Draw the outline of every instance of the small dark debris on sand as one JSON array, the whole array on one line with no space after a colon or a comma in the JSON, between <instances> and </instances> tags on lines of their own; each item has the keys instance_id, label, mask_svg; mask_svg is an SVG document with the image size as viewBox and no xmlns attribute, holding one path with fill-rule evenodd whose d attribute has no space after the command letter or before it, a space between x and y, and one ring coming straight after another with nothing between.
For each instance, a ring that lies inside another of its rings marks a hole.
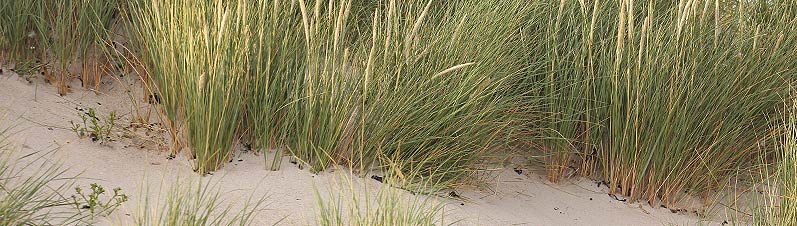
<instances>
[{"instance_id":1,"label":"small dark debris on sand","mask_svg":"<svg viewBox=\"0 0 797 226\"><path fill-rule=\"evenodd\" d=\"M514 172L518 174L518 175L522 175L523 171L523 169L519 167L515 167L514 170Z\"/></svg>"},{"instance_id":2,"label":"small dark debris on sand","mask_svg":"<svg viewBox=\"0 0 797 226\"><path fill-rule=\"evenodd\" d=\"M149 95L148 102L151 104L160 104L161 100L160 96L156 93L154 93Z\"/></svg>"},{"instance_id":3,"label":"small dark debris on sand","mask_svg":"<svg viewBox=\"0 0 797 226\"><path fill-rule=\"evenodd\" d=\"M371 178L381 183L383 182L383 177L375 175L372 175Z\"/></svg>"},{"instance_id":4,"label":"small dark debris on sand","mask_svg":"<svg viewBox=\"0 0 797 226\"><path fill-rule=\"evenodd\" d=\"M455 192L457 191L450 191L448 195L452 198L461 198L461 196L460 195Z\"/></svg>"},{"instance_id":5,"label":"small dark debris on sand","mask_svg":"<svg viewBox=\"0 0 797 226\"><path fill-rule=\"evenodd\" d=\"M616 196L617 195L612 194L608 194L608 195L618 201L625 202L628 200L626 199L621 199Z\"/></svg>"}]
</instances>

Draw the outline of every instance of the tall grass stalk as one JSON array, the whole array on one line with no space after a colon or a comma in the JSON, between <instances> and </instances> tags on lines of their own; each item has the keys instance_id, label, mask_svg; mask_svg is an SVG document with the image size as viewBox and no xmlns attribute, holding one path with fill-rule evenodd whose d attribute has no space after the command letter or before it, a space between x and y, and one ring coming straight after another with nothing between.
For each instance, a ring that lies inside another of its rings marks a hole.
<instances>
[{"instance_id":1,"label":"tall grass stalk","mask_svg":"<svg viewBox=\"0 0 797 226\"><path fill-rule=\"evenodd\" d=\"M250 142L254 143L256 148L265 151L285 148L286 137L289 131L286 129L291 121L288 114L295 103L291 90L296 79L300 78L304 68L304 50L306 46L302 34L302 23L298 5L296 1L282 0L255 1L250 4L255 13L249 25L254 37L252 42L251 63L247 84L249 91L246 101L246 122L248 126ZM276 170L280 165L278 161L282 159L282 152L277 150L272 163L272 170Z\"/></svg>"},{"instance_id":2,"label":"tall grass stalk","mask_svg":"<svg viewBox=\"0 0 797 226\"><path fill-rule=\"evenodd\" d=\"M794 39L784 38L794 33L795 5L785 1L762 3L708 1L652 2L616 1L549 1L534 11L552 21L535 21L529 25L532 38L545 33L544 43L531 43L532 62L544 62L551 67L530 66L530 75L545 84L543 96L548 97L549 124L542 129L552 128L560 139L552 139L545 148L549 157L549 178L556 179L572 164L568 159L575 154L582 163L580 168L582 175L589 175L596 169L611 185L611 193L624 195L654 203L658 198L672 205L684 192L705 197L723 187L736 169L750 167L757 153L757 146L769 133L768 119L777 117L777 103L794 77Z\"/></svg>"},{"instance_id":3,"label":"tall grass stalk","mask_svg":"<svg viewBox=\"0 0 797 226\"><path fill-rule=\"evenodd\" d=\"M31 57L31 52L30 47L35 47L35 33L36 29L34 23L35 19L39 14L37 5L39 4L39 0L30 0L26 1L5 1L0 4L0 67L9 63L13 63Z\"/></svg>"},{"instance_id":4,"label":"tall grass stalk","mask_svg":"<svg viewBox=\"0 0 797 226\"><path fill-rule=\"evenodd\" d=\"M752 220L753 225L793 225L797 224L797 193L797 183L794 179L797 174L797 152L795 148L797 145L797 103L793 102L794 94L784 104L786 117L775 126L778 130L778 137L771 142L776 146L774 153L763 153L760 157L762 166L760 172L755 173L760 177L753 177L754 181L760 183L755 185L763 188L767 192L761 193L753 193L758 200L752 204Z\"/></svg>"},{"instance_id":5,"label":"tall grass stalk","mask_svg":"<svg viewBox=\"0 0 797 226\"><path fill-rule=\"evenodd\" d=\"M250 49L252 45L249 38L250 34L249 22L251 14L247 1L178 1L140 0L128 3L135 34L144 53L145 63L150 71L149 76L157 86L157 92L163 100L165 112L171 122L184 120L187 133L188 144L196 160L196 170L200 173L216 170L229 158L235 140L247 87L243 83L247 75ZM173 137L173 141L178 141L179 137Z\"/></svg>"},{"instance_id":6,"label":"tall grass stalk","mask_svg":"<svg viewBox=\"0 0 797 226\"><path fill-rule=\"evenodd\" d=\"M287 128L293 139L288 143L292 154L300 159L314 171L319 171L335 164L343 163L340 154L348 149L347 142L350 138L352 129L351 119L356 112L356 105L359 101L356 84L360 81L357 77L359 68L351 67L351 50L346 47L348 19L352 1L310 1L298 0L302 21L304 49L304 70L295 81L290 90L294 103L287 116L292 121Z\"/></svg>"},{"instance_id":7,"label":"tall grass stalk","mask_svg":"<svg viewBox=\"0 0 797 226\"><path fill-rule=\"evenodd\" d=\"M374 15L371 39L363 44L367 54L363 56L359 68L364 70L358 85L362 88L358 114L353 116L359 127L354 140L355 154L352 159L354 166L364 168L375 167L384 170L394 166L404 171L389 171L405 176L412 172L419 172L416 179L434 177L435 185L450 187L466 181L489 152L505 146L502 134L512 126L519 99L508 93L522 67L520 32L529 5L522 2L490 1L452 1L444 2L419 0L406 2L386 1L377 8Z\"/></svg>"},{"instance_id":8,"label":"tall grass stalk","mask_svg":"<svg viewBox=\"0 0 797 226\"><path fill-rule=\"evenodd\" d=\"M756 224L761 225L797 225L797 181L793 178L797 178L797 103L791 103L788 113L788 116L782 128L784 133L782 146L777 151L778 161L776 165L774 184L778 195L770 199L769 205L762 208L767 208L763 215L757 220Z\"/></svg>"},{"instance_id":9,"label":"tall grass stalk","mask_svg":"<svg viewBox=\"0 0 797 226\"><path fill-rule=\"evenodd\" d=\"M80 39L81 46L79 55L80 54L82 65L81 79L83 87L88 89L90 85L90 80L94 80L94 91L98 92L101 82L102 75L111 69L111 60L116 52L112 43L116 26L116 22L120 12L119 3L115 0L81 0L77 13L79 17L84 18L81 22L85 24L80 25L86 33Z\"/></svg>"},{"instance_id":10,"label":"tall grass stalk","mask_svg":"<svg viewBox=\"0 0 797 226\"><path fill-rule=\"evenodd\" d=\"M793 112L788 117L788 124L785 129L786 135L786 143L782 150L778 169L777 180L781 185L778 189L780 193L780 212L777 225L797 225L797 180L794 179L797 178L797 115L797 102L791 108Z\"/></svg>"}]
</instances>

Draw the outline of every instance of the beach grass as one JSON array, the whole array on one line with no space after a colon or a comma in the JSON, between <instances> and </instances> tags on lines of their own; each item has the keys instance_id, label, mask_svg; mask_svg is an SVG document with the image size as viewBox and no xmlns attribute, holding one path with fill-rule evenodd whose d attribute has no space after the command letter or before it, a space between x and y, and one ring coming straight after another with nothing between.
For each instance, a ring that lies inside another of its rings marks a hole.
<instances>
[{"instance_id":1,"label":"beach grass","mask_svg":"<svg viewBox=\"0 0 797 226\"><path fill-rule=\"evenodd\" d=\"M44 66L44 76L63 95L70 91L71 65L81 63L83 86L88 86L93 72L96 92L102 69L117 54L113 42L123 24L144 68L140 75L151 87L146 94L156 102L171 136L172 154L187 148L197 173L204 174L218 170L229 161L239 143L249 144L263 154L274 153L271 169L276 171L284 154L315 173L341 165L362 176L374 170L384 172L397 187L435 191L480 181L476 174L496 165L495 159L507 159L519 150L523 157L540 160L550 181L557 182L575 175L597 179L609 184L610 193L657 206L674 204L686 196L702 197L707 204L740 172L749 171L776 152L778 158L763 164L777 164L780 177L794 177L787 136L783 151L768 147L780 134L770 123L790 119L778 112L797 74L797 3L785 0L755 1L653 1L549 0L527 1L475 0L338 1L326 0L151 0L107 1L30 0L0 3L0 63L29 60L26 54L38 55ZM338 211L324 214L328 224L340 224ZM789 187L784 187L784 202L790 202ZM779 211L788 215L794 208Z\"/></svg>"},{"instance_id":2,"label":"beach grass","mask_svg":"<svg viewBox=\"0 0 797 226\"><path fill-rule=\"evenodd\" d=\"M616 1L548 1L550 7L538 9L539 17L553 19L531 24L530 35L541 41L531 44L531 62L542 62L550 67L537 67L529 73L545 83L543 94L548 100L545 121L540 131L551 131L544 148L549 178L555 181L575 168L582 175L595 175L610 183L611 193L628 196L633 200L643 200L653 204L660 200L667 204L674 204L683 192L704 198L722 189L737 170L752 167L758 154L759 143L772 138L769 121L778 117L778 104L794 77L794 41L785 38L794 33L794 5L784 1L775 1L768 5L760 3L710 1L650 2Z\"/></svg>"},{"instance_id":3,"label":"beach grass","mask_svg":"<svg viewBox=\"0 0 797 226\"><path fill-rule=\"evenodd\" d=\"M444 203L433 196L425 195L416 195L415 192L428 191L431 187L410 191L391 186L391 184L401 184L403 179L395 176L386 176L378 188L369 184L370 180L354 182L356 175L349 173L343 173L343 175L336 175L335 182L327 188L328 194L322 195L319 188L315 188L317 204L316 209L316 219L313 225L328 226L334 226L355 225L359 226L372 225L377 226L400 225L423 225L427 226L438 225L452 225L458 222L445 215ZM426 185L432 185L433 181L427 181ZM406 171L393 168L398 171Z\"/></svg>"},{"instance_id":4,"label":"beach grass","mask_svg":"<svg viewBox=\"0 0 797 226\"><path fill-rule=\"evenodd\" d=\"M230 200L220 195L218 184L201 180L183 180L177 179L168 190L159 192L157 197L152 197L148 189L142 190L140 205L134 215L132 225L139 226L159 226L163 225L186 226L235 226L252 225L253 216L260 211L266 198L257 199L253 197L242 200ZM237 202L241 205L232 205Z\"/></svg>"},{"instance_id":5,"label":"beach grass","mask_svg":"<svg viewBox=\"0 0 797 226\"><path fill-rule=\"evenodd\" d=\"M170 122L183 122L185 129L185 139L192 156L196 159L195 170L201 174L216 170L228 160L235 141L240 136L237 132L239 127L244 97L248 88L243 85L249 69L248 64L251 45L249 37L251 31L248 25L252 15L245 1L224 2L220 1L142 1L133 1L128 4L133 26L136 30L134 36L141 39L137 43L143 48L145 64L150 78L158 88L154 91L162 99L165 114ZM179 141L183 137L173 137L172 141ZM173 131L173 136L179 134Z\"/></svg>"}]
</instances>

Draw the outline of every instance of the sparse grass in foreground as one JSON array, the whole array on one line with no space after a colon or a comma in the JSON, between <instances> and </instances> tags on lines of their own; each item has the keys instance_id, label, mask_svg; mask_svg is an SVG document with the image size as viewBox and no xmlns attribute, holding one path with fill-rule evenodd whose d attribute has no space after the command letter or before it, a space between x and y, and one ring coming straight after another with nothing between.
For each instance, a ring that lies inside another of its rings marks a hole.
<instances>
[{"instance_id":1,"label":"sparse grass in foreground","mask_svg":"<svg viewBox=\"0 0 797 226\"><path fill-rule=\"evenodd\" d=\"M114 195L109 198L102 196L102 186L93 184L91 193L86 193L84 199L75 198L84 194L77 190L77 196L69 196L71 189L75 184L76 177L67 176L66 170L58 163L51 162L48 158L52 153L40 153L36 152L25 155L19 156L6 141L7 128L0 131L0 225L66 225L89 224L93 223L96 216L106 216L116 210L116 207L127 200L121 189L114 189Z\"/></svg>"},{"instance_id":2,"label":"sparse grass in foreground","mask_svg":"<svg viewBox=\"0 0 797 226\"><path fill-rule=\"evenodd\" d=\"M252 218L264 202L264 198L258 199L249 199L242 202L237 202L230 200L225 200L220 197L219 191L216 185L201 180L191 181L185 181L177 180L165 194L165 197L150 197L148 190L142 191L140 205L133 217L133 225L138 226L231 226L235 225L242 226L251 225Z\"/></svg>"},{"instance_id":3,"label":"sparse grass in foreground","mask_svg":"<svg viewBox=\"0 0 797 226\"><path fill-rule=\"evenodd\" d=\"M369 180L364 180L365 184L355 183L353 174L347 174L339 179L343 181L336 187L326 188L330 191L328 197L322 197L317 188L315 188L318 205L316 221L314 225L325 226L407 226L411 225L415 226L452 225L457 222L445 222L444 203L436 201L434 197L414 193L391 186L391 184L403 184L398 177L386 177L378 190L372 190L368 184ZM375 196L372 192L377 192Z\"/></svg>"}]
</instances>

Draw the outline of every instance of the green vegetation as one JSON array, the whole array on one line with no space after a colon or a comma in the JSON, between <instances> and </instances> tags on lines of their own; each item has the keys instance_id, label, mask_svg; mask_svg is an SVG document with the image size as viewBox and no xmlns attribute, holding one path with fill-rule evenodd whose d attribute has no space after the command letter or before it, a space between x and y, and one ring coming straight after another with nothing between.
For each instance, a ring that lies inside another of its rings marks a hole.
<instances>
[{"instance_id":1,"label":"green vegetation","mask_svg":"<svg viewBox=\"0 0 797 226\"><path fill-rule=\"evenodd\" d=\"M27 1L5 1L0 4L0 66L5 66L10 63L15 63L26 60L26 58L30 57L32 52L30 48L36 46L35 39L35 25L31 22L38 14L36 5L39 1L33 0Z\"/></svg>"},{"instance_id":2,"label":"green vegetation","mask_svg":"<svg viewBox=\"0 0 797 226\"><path fill-rule=\"evenodd\" d=\"M90 193L84 193L81 187L75 187L76 195L72 196L73 204L76 209L88 209L90 218L93 220L95 216L102 215L104 216L113 212L121 205L129 199L126 194L122 193L121 188L113 188L113 194L103 202L101 195L105 194L105 188L93 182L90 186Z\"/></svg>"},{"instance_id":3,"label":"green vegetation","mask_svg":"<svg viewBox=\"0 0 797 226\"><path fill-rule=\"evenodd\" d=\"M52 152L43 153L35 152L22 155L15 150L8 141L9 128L0 129L0 217L0 225L65 225L90 224L94 222L96 216L106 216L115 211L118 206L127 201L127 196L118 188L114 189L112 197L103 197L104 188L96 184L91 185L91 193L84 194L79 187L75 187L76 194L70 197L69 191L75 184L78 177L67 175L67 170L63 168L61 164L50 160Z\"/></svg>"},{"instance_id":4,"label":"green vegetation","mask_svg":"<svg viewBox=\"0 0 797 226\"><path fill-rule=\"evenodd\" d=\"M797 225L797 180L794 179L797 178L797 114L797 102L792 107L788 119L788 123L785 128L786 138L786 142L781 151L780 162L778 165L777 181L780 185L778 188L780 196L780 203L779 216L774 222L778 225Z\"/></svg>"},{"instance_id":5,"label":"green vegetation","mask_svg":"<svg viewBox=\"0 0 797 226\"><path fill-rule=\"evenodd\" d=\"M438 186L451 187L471 180L470 173L495 152L519 145L542 151L550 180L559 181L574 166L580 175L600 177L612 184L610 193L628 196L633 200L676 202L683 192L704 197L722 189L736 169L749 167L758 154L757 144L769 138L769 122L776 114L778 98L784 94L795 72L794 47L794 5L784 2L747 4L705 1L690 3L650 3L582 1L499 2L462 0L442 3L434 1L385 2L366 6L349 2L301 1L252 2L248 11L236 11L236 21L247 21L217 28L217 45L239 46L236 53L210 52L199 54L178 39L208 45L213 42L203 41L199 27L212 25L218 18L206 12L208 24L178 19L214 9L221 15L237 4L186 3L198 12L183 11L157 17L145 10L156 5L134 4L134 27L149 29L138 31L150 59L153 78L161 91L170 120L186 121L189 139L200 163L208 161L212 171L225 159L235 137L245 137L261 150L284 149L315 172L340 163L361 172L402 161L402 169L423 172L419 178L435 174ZM206 65L211 55L223 63L237 60L238 64L209 68L179 66L184 59L191 65ZM373 10L368 21L350 19L351 12L363 16L363 10ZM241 36L257 37L248 45L239 45ZM208 79L191 76L209 72ZM152 18L173 21L155 24ZM198 83L208 90L195 91ZM209 76L226 72L231 76Z\"/></svg>"},{"instance_id":6,"label":"green vegetation","mask_svg":"<svg viewBox=\"0 0 797 226\"><path fill-rule=\"evenodd\" d=\"M786 115L778 129L781 129L782 135L775 142L777 147L775 154L780 161L773 164L765 164L765 176L758 180L770 190L762 197L763 201L758 202L753 211L754 221L755 225L793 225L797 224L797 181L793 178L797 178L797 103L793 102L794 94L786 103Z\"/></svg>"},{"instance_id":7,"label":"green vegetation","mask_svg":"<svg viewBox=\"0 0 797 226\"><path fill-rule=\"evenodd\" d=\"M302 72L302 51L304 47L301 34L301 20L298 7L289 0L276 0L272 1L258 1L252 4L251 9L256 10L249 26L253 28L252 51L250 58L250 67L247 79L248 89L246 100L245 122L249 136L244 137L258 149L265 152L271 149L282 149L287 141L288 132L285 128L289 125L288 114L290 109L289 105L293 103L291 99L291 88L294 81ZM276 151L271 166L272 171L278 169L282 155L282 151Z\"/></svg>"},{"instance_id":8,"label":"green vegetation","mask_svg":"<svg viewBox=\"0 0 797 226\"><path fill-rule=\"evenodd\" d=\"M445 203L436 201L435 197L420 195L410 195L410 192L390 186L390 184L401 184L400 178L389 176L383 179L384 184L376 191L372 190L368 183L362 184L356 184L352 179L354 175L345 173L340 179L342 183L337 187L330 187L328 196L322 197L316 187L316 198L318 202L317 217L314 225L327 226L364 226L368 225L379 226L402 225L430 226L435 225L453 225L456 221L446 222L443 208ZM374 198L372 191L377 193Z\"/></svg>"},{"instance_id":9,"label":"green vegetation","mask_svg":"<svg viewBox=\"0 0 797 226\"><path fill-rule=\"evenodd\" d=\"M252 217L263 203L265 199L248 199L234 206L230 203L223 204L231 200L224 200L220 198L218 189L215 185L200 181L178 181L165 193L165 197L151 197L148 190L141 194L140 206L138 210L133 216L133 225L140 226L160 226L164 225L177 226L216 226L251 225Z\"/></svg>"},{"instance_id":10,"label":"green vegetation","mask_svg":"<svg viewBox=\"0 0 797 226\"><path fill-rule=\"evenodd\" d=\"M90 108L85 112L78 112L78 116L80 116L83 124L70 121L72 131L80 138L89 137L95 142L105 143L113 140L112 133L115 129L118 118L115 112L111 112L107 117L100 118L97 114L94 108Z\"/></svg>"},{"instance_id":11,"label":"green vegetation","mask_svg":"<svg viewBox=\"0 0 797 226\"><path fill-rule=\"evenodd\" d=\"M517 152L546 168L548 180L556 182L577 174L610 183L610 193L657 206L674 204L687 195L705 198L716 197L739 172L752 171L760 163L777 165L780 178L794 178L788 136L782 151L764 144L778 143L781 128L771 128L772 121L789 120L778 111L797 74L797 3L785 0L727 1L538 0L532 1L473 0L340 1L326 0L217 0L45 1L37 0L0 3L0 52L19 63L32 41L44 57L45 74L64 94L72 77L67 69L80 57L84 66L84 86L88 80L85 67L115 52L110 48L118 12L144 69L139 76L153 87L147 95L157 96L175 152L187 146L195 160L196 171L203 174L219 169L229 160L237 142L248 143L264 153L275 150L271 167L275 171L283 154L287 154L315 173L342 164L361 176L372 170L383 171L397 187L433 191L468 184L480 179L473 174ZM323 203L322 220L328 224L345 224L337 207ZM781 195L785 214L794 213L791 187L782 187ZM76 134L103 133L103 126L92 127L75 125ZM45 70L53 65L58 79ZM385 203L397 203L387 195Z\"/></svg>"},{"instance_id":12,"label":"green vegetation","mask_svg":"<svg viewBox=\"0 0 797 226\"><path fill-rule=\"evenodd\" d=\"M250 29L247 22L258 12L251 12L245 1L216 2L187 0L183 1L147 1L140 0L128 2L131 15L131 22L135 28L133 37L138 38L137 45L145 51L144 62L150 73L150 77L157 86L157 92L163 100L165 112L171 122L185 120L188 144L196 158L196 171L202 174L218 169L230 156L243 109L243 102L247 87L244 84L248 69L248 62L251 45L249 41ZM176 9L171 11L162 9Z\"/></svg>"},{"instance_id":13,"label":"green vegetation","mask_svg":"<svg viewBox=\"0 0 797 226\"><path fill-rule=\"evenodd\" d=\"M70 91L69 83L76 77L69 69L70 65L80 62L82 66L81 77L84 87L88 88L90 75L94 75L94 88L96 92L99 88L101 76L109 69L108 63L100 63L103 59L107 62L115 52L111 49L113 38L113 32L117 24L116 19L119 15L119 6L117 0L78 0L74 1L60 0L45 1L41 0L26 0L24 1L6 1L0 4L0 52L0 65L25 63L36 60L38 64L43 64L43 70L46 80L56 86L58 93L64 95ZM20 73L34 73L31 71L16 71Z\"/></svg>"},{"instance_id":14,"label":"green vegetation","mask_svg":"<svg viewBox=\"0 0 797 226\"><path fill-rule=\"evenodd\" d=\"M581 175L590 175L595 171L611 184L611 193L623 195L653 203L660 199L667 204L675 203L684 191L697 196L707 197L725 186L736 170L751 167L759 152L757 146L771 134L769 121L778 117L778 106L795 76L795 40L786 37L795 33L795 5L784 1L747 3L718 1L660 2L649 3L628 1L609 2L597 1L562 1L558 6L538 9L553 22L532 24L530 30L531 40L545 40L532 43L530 62L547 62L538 67L532 67L531 74L546 80L543 94L549 101L546 120L542 130L553 132L543 149L549 157L549 178L555 180L563 175L575 155L581 163Z\"/></svg>"}]
</instances>

